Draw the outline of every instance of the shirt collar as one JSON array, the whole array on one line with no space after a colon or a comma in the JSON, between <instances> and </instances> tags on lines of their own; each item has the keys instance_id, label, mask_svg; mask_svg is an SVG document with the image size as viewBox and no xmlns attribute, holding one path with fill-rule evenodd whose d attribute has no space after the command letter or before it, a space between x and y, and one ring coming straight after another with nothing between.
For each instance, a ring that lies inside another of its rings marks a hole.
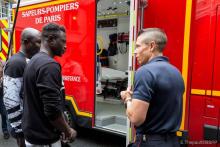
<instances>
[{"instance_id":1,"label":"shirt collar","mask_svg":"<svg viewBox=\"0 0 220 147\"><path fill-rule=\"evenodd\" d=\"M167 57L163 56L157 56L155 57L148 62L147 64L159 61L162 61L169 62L169 59Z\"/></svg>"}]
</instances>

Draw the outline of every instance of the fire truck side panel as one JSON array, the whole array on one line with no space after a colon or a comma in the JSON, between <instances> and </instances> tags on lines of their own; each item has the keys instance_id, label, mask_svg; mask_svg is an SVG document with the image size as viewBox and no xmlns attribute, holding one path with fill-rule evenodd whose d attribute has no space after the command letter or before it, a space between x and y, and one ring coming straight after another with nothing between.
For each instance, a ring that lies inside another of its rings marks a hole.
<instances>
[{"instance_id":1,"label":"fire truck side panel","mask_svg":"<svg viewBox=\"0 0 220 147\"><path fill-rule=\"evenodd\" d=\"M197 1L195 4L195 16L192 17L191 36L191 40L190 40L192 45L191 48L193 48L193 63L192 68L193 66L192 75L192 89L211 89L212 82L213 54L213 50L214 50L211 39L212 39L214 34L211 34L212 25L215 25L215 22L212 21L211 16L212 14L210 2L206 0L201 0L203 1Z\"/></svg>"},{"instance_id":2,"label":"fire truck side panel","mask_svg":"<svg viewBox=\"0 0 220 147\"><path fill-rule=\"evenodd\" d=\"M219 71L219 65L215 64L215 62L219 62L216 57L217 57L216 51L217 43L215 46L215 39L217 39L218 30L216 30L217 26L216 13L217 15L217 5L215 1L207 0L198 0L193 2L193 8L192 21L191 26L190 49L192 56L192 62L191 85L191 89L189 115L189 136L190 141L196 141L213 140L217 140L219 116L219 100L215 98L213 94L213 90L220 90L216 87L215 89L215 84L219 77L215 76ZM210 146L214 146L218 142L213 142ZM210 131L212 132L210 135Z\"/></svg>"},{"instance_id":3,"label":"fire truck side panel","mask_svg":"<svg viewBox=\"0 0 220 147\"><path fill-rule=\"evenodd\" d=\"M215 91L216 95L216 96L220 96L220 92L219 94L220 88L220 63L219 65L220 61L220 58L218 57L220 54L220 2L217 7L217 12L216 16L217 14L216 28L216 32L214 33L216 33L215 37L216 35L215 41L215 45L214 58L215 58L214 62L214 66L213 81L213 94Z\"/></svg>"},{"instance_id":4,"label":"fire truck side panel","mask_svg":"<svg viewBox=\"0 0 220 147\"><path fill-rule=\"evenodd\" d=\"M67 49L65 53L62 58L54 58L62 65L62 74L65 86L66 95L66 99L70 105L70 110L74 111L73 113L79 117L74 121L81 122L77 124L87 127L92 127L92 118L94 111L94 103L95 69L95 61L96 63L95 54L95 44L96 4L95 0L69 0L67 1L57 0L49 2L22 7L20 8L17 19L16 28L16 48L19 49L20 41L20 34L23 28L27 27L32 27L41 30L43 25L49 22L54 22L65 26L66 30L67 42ZM44 13L44 10L49 11L48 13Z\"/></svg>"}]
</instances>

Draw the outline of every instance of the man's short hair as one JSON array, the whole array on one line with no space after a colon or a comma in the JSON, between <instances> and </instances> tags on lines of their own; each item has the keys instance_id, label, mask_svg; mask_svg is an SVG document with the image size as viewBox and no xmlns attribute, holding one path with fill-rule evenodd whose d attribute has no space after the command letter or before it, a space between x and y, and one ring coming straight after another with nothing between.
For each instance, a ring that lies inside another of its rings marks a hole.
<instances>
[{"instance_id":1,"label":"man's short hair","mask_svg":"<svg viewBox=\"0 0 220 147\"><path fill-rule=\"evenodd\" d=\"M31 39L36 37L37 34L39 34L41 33L37 30L33 28L27 27L29 28L26 28L22 31L21 36L21 40L20 38L21 43L24 43L24 40L31 40Z\"/></svg>"},{"instance_id":2,"label":"man's short hair","mask_svg":"<svg viewBox=\"0 0 220 147\"><path fill-rule=\"evenodd\" d=\"M167 42L167 38L166 34L162 29L156 28L146 28L148 29L143 29L138 33L138 37L141 36L143 36L143 39L144 43L149 43L151 41L155 41L156 45L157 45L157 49L161 52L163 51L164 47L165 47Z\"/></svg>"},{"instance_id":3,"label":"man's short hair","mask_svg":"<svg viewBox=\"0 0 220 147\"><path fill-rule=\"evenodd\" d=\"M65 27L57 24L55 23L49 23L45 25L42 30L42 38L44 39L48 37L50 35L57 37L58 33L61 31L65 33L66 31L65 32Z\"/></svg>"}]
</instances>

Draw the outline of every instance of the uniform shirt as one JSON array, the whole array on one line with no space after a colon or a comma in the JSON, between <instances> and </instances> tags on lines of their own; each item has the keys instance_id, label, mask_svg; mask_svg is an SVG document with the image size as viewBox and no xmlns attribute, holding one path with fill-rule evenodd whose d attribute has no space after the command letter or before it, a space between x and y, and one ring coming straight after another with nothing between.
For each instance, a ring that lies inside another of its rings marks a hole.
<instances>
[{"instance_id":1,"label":"uniform shirt","mask_svg":"<svg viewBox=\"0 0 220 147\"><path fill-rule=\"evenodd\" d=\"M63 110L63 99L62 92L63 88L62 85L61 72L61 68L59 64L52 58L46 53L40 52L33 57L29 62L25 70L24 77L24 111L22 121L22 128L24 132L24 136L26 140L32 144L39 144L41 145L50 144L59 140L60 132L54 128L50 122L58 118L61 114Z\"/></svg>"},{"instance_id":2,"label":"uniform shirt","mask_svg":"<svg viewBox=\"0 0 220 147\"><path fill-rule=\"evenodd\" d=\"M4 90L3 98L6 109L8 114L8 118L11 128L12 128L11 133L13 137L23 136L22 130L21 127L21 121L23 109L22 95L23 93L22 87L23 81L23 75L26 64L26 60L25 56L22 52L18 52L18 53L12 56L6 63L5 68L4 66L3 85L3 92Z\"/></svg>"},{"instance_id":3,"label":"uniform shirt","mask_svg":"<svg viewBox=\"0 0 220 147\"><path fill-rule=\"evenodd\" d=\"M135 75L134 91L133 96L135 98L150 103L146 119L143 124L137 127L136 128L138 134L157 134L174 133L179 129L181 121L182 113L182 98L184 91L184 83L181 74L176 67L173 66L169 63L167 58L163 56L158 56L149 61L149 62L138 69Z\"/></svg>"}]
</instances>

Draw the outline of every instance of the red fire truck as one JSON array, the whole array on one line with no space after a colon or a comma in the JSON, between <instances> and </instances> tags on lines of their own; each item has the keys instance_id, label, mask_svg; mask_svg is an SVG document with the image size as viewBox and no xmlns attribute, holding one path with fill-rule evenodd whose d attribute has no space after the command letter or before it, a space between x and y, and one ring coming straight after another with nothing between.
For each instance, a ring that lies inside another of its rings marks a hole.
<instances>
[{"instance_id":1,"label":"red fire truck","mask_svg":"<svg viewBox=\"0 0 220 147\"><path fill-rule=\"evenodd\" d=\"M134 54L135 42L138 31L143 28L156 27L162 28L167 34L168 38L168 43L165 50L165 55L169 57L171 63L175 65L182 73L185 83L186 91L183 97L183 110L182 123L178 135L187 138L186 144L191 145L217 147L220 140L219 117L220 119L220 57L220 16L220 0L171 0L167 1L163 0L67 0L34 0L32 1L22 2L18 11L17 20L14 33L14 53L18 51L19 47L20 34L23 28L28 27L32 27L41 30L42 26L49 22L55 22L64 25L67 31L67 50L63 57L55 59L62 65L62 73L66 91L66 114L70 123L83 127L98 129L123 135L130 134L129 123L126 118L124 106L120 100L119 92L127 87L127 85L132 85L134 72L136 67Z\"/></svg>"}]
</instances>

